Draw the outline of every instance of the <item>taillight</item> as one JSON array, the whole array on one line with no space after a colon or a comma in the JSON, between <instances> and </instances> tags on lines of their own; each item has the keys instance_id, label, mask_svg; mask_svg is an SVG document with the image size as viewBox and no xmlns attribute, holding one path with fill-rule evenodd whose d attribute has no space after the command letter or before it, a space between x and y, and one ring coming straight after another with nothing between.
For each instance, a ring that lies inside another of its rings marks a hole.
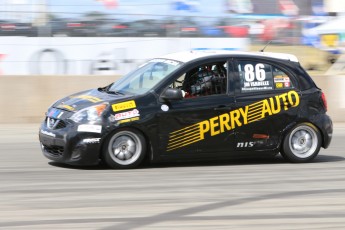
<instances>
[{"instance_id":1,"label":"taillight","mask_svg":"<svg viewBox=\"0 0 345 230\"><path fill-rule=\"evenodd\" d=\"M328 110L328 107L326 97L324 93L322 92L321 96L322 100L323 103L326 111Z\"/></svg>"}]
</instances>

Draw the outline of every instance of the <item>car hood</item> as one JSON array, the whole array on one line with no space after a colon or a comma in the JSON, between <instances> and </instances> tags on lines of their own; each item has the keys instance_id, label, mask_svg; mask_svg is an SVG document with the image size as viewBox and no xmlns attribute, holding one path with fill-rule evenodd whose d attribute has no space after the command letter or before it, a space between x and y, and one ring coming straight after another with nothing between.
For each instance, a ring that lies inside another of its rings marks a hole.
<instances>
[{"instance_id":1,"label":"car hood","mask_svg":"<svg viewBox=\"0 0 345 230\"><path fill-rule=\"evenodd\" d=\"M108 102L128 97L130 96L117 95L109 94L105 92L97 90L98 89L92 89L90 90L84 91L71 95L60 100L55 103L52 107L73 112L75 112L93 105L99 104L103 102Z\"/></svg>"}]
</instances>

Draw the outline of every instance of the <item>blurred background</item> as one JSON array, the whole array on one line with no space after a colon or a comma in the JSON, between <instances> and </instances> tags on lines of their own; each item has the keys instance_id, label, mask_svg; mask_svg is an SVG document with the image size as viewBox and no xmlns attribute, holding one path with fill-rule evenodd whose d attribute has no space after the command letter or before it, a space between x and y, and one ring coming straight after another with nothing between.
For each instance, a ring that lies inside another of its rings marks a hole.
<instances>
[{"instance_id":1,"label":"blurred background","mask_svg":"<svg viewBox=\"0 0 345 230\"><path fill-rule=\"evenodd\" d=\"M27 122L36 122L43 118L46 109L53 101L76 91L108 84L139 65L148 59L168 53L185 50L206 50L210 49L258 51L270 42L265 51L291 53L296 55L305 69L311 74L318 85L328 94L329 112L336 121L343 121L345 104L341 101L345 96L343 88L345 83L342 77L345 71L345 60L342 56L345 42L345 2L334 0L157 0L58 0L0 0L0 104L1 108L0 117L0 123Z\"/></svg>"}]
</instances>

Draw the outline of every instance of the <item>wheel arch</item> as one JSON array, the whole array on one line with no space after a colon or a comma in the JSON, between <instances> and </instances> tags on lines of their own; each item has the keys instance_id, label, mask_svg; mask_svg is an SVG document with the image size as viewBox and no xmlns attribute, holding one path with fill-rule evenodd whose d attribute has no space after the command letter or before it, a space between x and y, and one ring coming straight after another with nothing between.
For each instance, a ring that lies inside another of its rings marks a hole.
<instances>
[{"instance_id":1,"label":"wheel arch","mask_svg":"<svg viewBox=\"0 0 345 230\"><path fill-rule=\"evenodd\" d=\"M283 145L283 142L286 136L287 135L291 132L290 131L298 125L303 123L307 123L313 126L318 130L321 136L321 145L324 149L325 142L326 142L325 138L325 134L322 130L317 123L309 120L299 120L301 121L296 121L291 123L284 129L280 138L278 149L279 147L280 151Z\"/></svg>"},{"instance_id":2,"label":"wheel arch","mask_svg":"<svg viewBox=\"0 0 345 230\"><path fill-rule=\"evenodd\" d=\"M101 144L100 142L99 154L100 160L104 161L103 160L104 156L103 152L104 152L105 145L109 139L110 138L116 133L123 130L134 130L142 134L145 139L146 147L146 153L144 158L144 162L146 160L150 160L150 162L153 158L153 155L152 144L150 139L146 132L142 129L136 126L122 126L120 127L116 127L109 131L102 139Z\"/></svg>"},{"instance_id":3,"label":"wheel arch","mask_svg":"<svg viewBox=\"0 0 345 230\"><path fill-rule=\"evenodd\" d=\"M318 154L322 145L322 133L319 127L312 122L308 121L302 121L294 123L296 124L291 126L283 137L281 144L280 152L283 157L288 161L292 163L304 163L309 162L315 158ZM299 136L295 136L296 134ZM292 140L293 136L295 140L293 138Z\"/></svg>"}]
</instances>

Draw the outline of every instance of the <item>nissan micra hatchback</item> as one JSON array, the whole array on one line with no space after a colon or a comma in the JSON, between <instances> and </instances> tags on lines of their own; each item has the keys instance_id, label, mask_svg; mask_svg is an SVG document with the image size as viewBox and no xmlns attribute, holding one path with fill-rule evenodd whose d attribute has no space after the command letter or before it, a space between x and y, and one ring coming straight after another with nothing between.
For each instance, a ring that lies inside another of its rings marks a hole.
<instances>
[{"instance_id":1,"label":"nissan micra hatchback","mask_svg":"<svg viewBox=\"0 0 345 230\"><path fill-rule=\"evenodd\" d=\"M326 113L327 107L325 96L302 67L294 55L272 53L208 52L192 51L172 54L151 60L110 85L77 93L57 101L48 110L39 131L39 138L43 154L52 161L76 165L91 165L103 162L113 168L132 168L138 166L145 158L151 162L213 159L222 159L236 157L275 155L279 153L289 162L308 162L317 156L321 147L328 148L332 137L332 121Z\"/></svg>"}]
</instances>

